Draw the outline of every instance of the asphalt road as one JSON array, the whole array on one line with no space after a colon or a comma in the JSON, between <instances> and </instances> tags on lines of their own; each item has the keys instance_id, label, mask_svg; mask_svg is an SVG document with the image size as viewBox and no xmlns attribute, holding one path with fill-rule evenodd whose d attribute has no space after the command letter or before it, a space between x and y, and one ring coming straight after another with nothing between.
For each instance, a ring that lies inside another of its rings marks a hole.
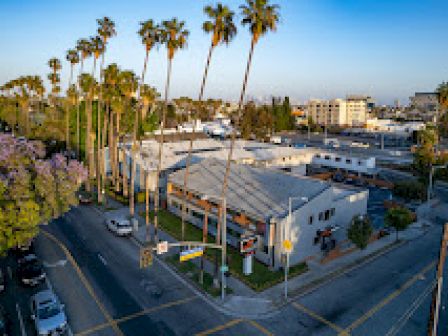
<instances>
[{"instance_id":1,"label":"asphalt road","mask_svg":"<svg viewBox=\"0 0 448 336\"><path fill-rule=\"evenodd\" d=\"M294 300L273 317L254 321L236 319L224 315L211 307L157 263L147 270L140 270L138 266L138 248L130 239L116 237L105 229L101 213L95 208L88 206L74 209L44 229L55 236L70 252L74 259L74 264L58 243L41 234L37 241L37 252L46 263L48 276L54 289L64 303L72 330L75 335L255 335L389 335L423 335L426 329L430 298L441 231L441 226L433 227L426 235L334 280L310 293ZM448 303L443 297L441 323L447 325L445 307ZM154 295L155 289L162 292L160 296Z\"/></svg>"}]
</instances>

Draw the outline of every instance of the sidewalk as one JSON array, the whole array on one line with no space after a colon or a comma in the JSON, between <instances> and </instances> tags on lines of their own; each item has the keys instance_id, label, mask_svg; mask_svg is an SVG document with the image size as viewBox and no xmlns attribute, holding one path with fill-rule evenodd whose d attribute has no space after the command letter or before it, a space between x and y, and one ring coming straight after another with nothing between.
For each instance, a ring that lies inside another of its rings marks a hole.
<instances>
[{"instance_id":1,"label":"sidewalk","mask_svg":"<svg viewBox=\"0 0 448 336\"><path fill-rule=\"evenodd\" d=\"M364 250L358 250L324 264L317 261L308 261L309 270L305 273L288 280L288 291L290 300L306 294L338 276L343 274L377 258L393 249L398 247L425 234L432 223L427 220L425 215L429 212L421 210L422 216L420 220L412 225L405 231L399 233L399 241L395 242L395 232L389 235L373 242ZM264 318L280 312L279 308L287 303L284 299L284 283L280 283L260 293L256 292L234 277L226 277L227 285L234 293L228 296L223 303L220 298L214 298L197 289L197 293L218 309L230 315L242 318ZM146 208L143 204L138 204L135 211L139 226L139 230L134 234L134 238L141 244L145 243L146 232L145 221L138 213ZM107 201L109 205L118 209L105 212L105 216L129 216L129 209L125 206ZM159 230L159 239L173 243L178 241L163 231ZM214 264L205 258L204 268L207 273L214 274ZM165 257L178 254L180 250L176 248L171 250L160 258L162 261ZM198 267L200 264L200 258L192 260ZM150 224L150 233L152 237L155 229ZM433 202L433 207L437 207L437 202ZM178 275L184 279L185 276Z\"/></svg>"}]
</instances>

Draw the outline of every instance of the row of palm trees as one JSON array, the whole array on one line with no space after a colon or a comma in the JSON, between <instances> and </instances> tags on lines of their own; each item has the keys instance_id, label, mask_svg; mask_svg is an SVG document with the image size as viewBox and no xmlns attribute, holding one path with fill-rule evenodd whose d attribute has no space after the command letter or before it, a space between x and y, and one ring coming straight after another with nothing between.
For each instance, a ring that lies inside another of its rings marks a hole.
<instances>
[{"instance_id":1,"label":"row of palm trees","mask_svg":"<svg viewBox=\"0 0 448 336\"><path fill-rule=\"evenodd\" d=\"M84 106L86 119L85 148L85 159L89 168L89 178L86 186L87 190L91 190L91 181L96 177L98 202L102 202L102 193L105 183L104 147L109 145L109 157L112 173L112 182L117 192L122 188L124 196L129 194L130 215L134 217L134 185L136 170L136 154L139 148L139 122L145 118L149 108L159 96L155 89L145 84L145 78L149 56L154 49L161 45L166 47L168 64L160 124L161 134L159 144L156 184L158 187L162 164L164 133L173 59L178 51L186 47L189 34L184 21L180 21L176 18L159 23L149 20L140 23L138 34L145 49L142 72L140 78L130 71L123 71L115 64L110 64L103 70L108 41L116 34L114 21L107 17L97 20L98 26L97 35L89 39L77 40L76 47L67 51L66 58L70 65L69 87L66 96L66 140L69 144L69 111L76 106L76 150L80 155L80 124L81 106ZM246 0L245 4L240 6L242 18L241 24L248 27L251 34L251 43L238 106L238 114L240 117L248 81L254 50L261 37L270 31L275 31L279 20L279 6L269 4L269 0ZM199 103L203 100L207 78L213 53L218 46L229 44L237 34L237 28L234 21L235 13L227 6L219 3L214 6L206 6L203 11L208 18L203 24L203 31L212 35L198 96ZM127 116L129 112L133 113L130 189L128 193L128 171L126 155L124 155L121 179L118 168L120 135L124 132L120 129L120 115ZM182 240L185 234L185 201L187 197L189 171L193 146L193 137L190 141L184 180L182 212ZM52 97L57 97L60 83L59 72L61 68L59 59L50 59L49 64L52 71L48 77L52 85ZM225 197L236 136L236 130L232 134L230 147L222 189L221 198ZM158 241L159 188L156 187L154 198L154 240ZM93 57L93 67L91 75L84 72L84 63L89 57ZM92 114L95 99L97 114L96 120L97 124L96 136L92 130ZM219 216L216 241L220 243L221 216ZM79 63L78 81L74 81L74 70ZM96 67L100 56L99 77L96 81ZM96 137L96 158L94 144ZM191 116L198 111L191 111Z\"/></svg>"}]
</instances>

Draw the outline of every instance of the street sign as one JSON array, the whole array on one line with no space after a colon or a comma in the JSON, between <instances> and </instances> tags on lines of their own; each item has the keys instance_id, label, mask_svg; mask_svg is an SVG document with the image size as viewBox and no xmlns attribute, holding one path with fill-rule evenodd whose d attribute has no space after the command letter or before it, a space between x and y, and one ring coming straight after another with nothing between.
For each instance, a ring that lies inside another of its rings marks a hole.
<instances>
[{"instance_id":1,"label":"street sign","mask_svg":"<svg viewBox=\"0 0 448 336\"><path fill-rule=\"evenodd\" d=\"M196 258L197 257L199 257L203 255L203 251L204 251L202 247L199 247L184 251L183 250L180 254L180 260L181 262Z\"/></svg>"},{"instance_id":2,"label":"street sign","mask_svg":"<svg viewBox=\"0 0 448 336\"><path fill-rule=\"evenodd\" d=\"M289 240L287 239L283 241L283 245L284 251L288 253L292 252L292 247L293 249L292 242Z\"/></svg>"},{"instance_id":3,"label":"street sign","mask_svg":"<svg viewBox=\"0 0 448 336\"><path fill-rule=\"evenodd\" d=\"M168 252L168 242L166 241L162 241L157 244L157 254L163 254Z\"/></svg>"},{"instance_id":4,"label":"street sign","mask_svg":"<svg viewBox=\"0 0 448 336\"><path fill-rule=\"evenodd\" d=\"M229 271L229 267L226 265L224 265L220 267L221 272L223 272L224 273Z\"/></svg>"},{"instance_id":5,"label":"street sign","mask_svg":"<svg viewBox=\"0 0 448 336\"><path fill-rule=\"evenodd\" d=\"M253 251L255 251L257 248L258 237L254 235L255 236L246 237L241 239L240 244L240 252L243 253L247 253Z\"/></svg>"},{"instance_id":6,"label":"street sign","mask_svg":"<svg viewBox=\"0 0 448 336\"><path fill-rule=\"evenodd\" d=\"M152 251L150 247L142 247L144 248L140 248L140 268L143 268L148 267L152 265L153 261Z\"/></svg>"}]
</instances>

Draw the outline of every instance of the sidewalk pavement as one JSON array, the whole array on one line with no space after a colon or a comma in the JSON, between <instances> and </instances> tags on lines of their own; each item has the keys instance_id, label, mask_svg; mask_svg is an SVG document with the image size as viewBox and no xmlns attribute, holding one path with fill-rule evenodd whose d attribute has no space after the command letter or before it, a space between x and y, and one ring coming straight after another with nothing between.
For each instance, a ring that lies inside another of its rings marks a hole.
<instances>
[{"instance_id":1,"label":"sidewalk pavement","mask_svg":"<svg viewBox=\"0 0 448 336\"><path fill-rule=\"evenodd\" d=\"M406 230L399 233L399 241L395 242L395 232L391 234L373 242L363 250L358 250L333 260L325 264L315 261L308 261L309 271L288 280L288 291L290 300L302 296L316 288L345 273L375 259L408 241L414 240L425 234L430 226L434 225L428 218L428 211L423 208L428 205L422 205L418 211L420 219ZM218 309L229 315L242 318L264 318L272 316L280 311L280 307L287 303L284 298L284 283L280 283L260 293L256 292L234 277L226 277L227 285L233 290L233 294L229 294L224 302L218 298L214 298L197 290L197 294L207 300ZM146 232L145 221L138 213L145 209L144 204L138 204L135 212L139 225L139 229L133 236L140 244L145 243ZM109 199L107 204L118 209L105 212L105 216L129 216L129 209L124 205L112 203ZM159 239L173 243L178 241L163 231L159 230ZM204 265L206 273L214 274L214 264L206 259ZM171 249L164 257L179 253L178 249ZM432 211L439 205L435 199L432 205ZM199 266L201 260L197 258L192 261ZM152 237L154 228L150 224L150 232Z\"/></svg>"}]
</instances>

